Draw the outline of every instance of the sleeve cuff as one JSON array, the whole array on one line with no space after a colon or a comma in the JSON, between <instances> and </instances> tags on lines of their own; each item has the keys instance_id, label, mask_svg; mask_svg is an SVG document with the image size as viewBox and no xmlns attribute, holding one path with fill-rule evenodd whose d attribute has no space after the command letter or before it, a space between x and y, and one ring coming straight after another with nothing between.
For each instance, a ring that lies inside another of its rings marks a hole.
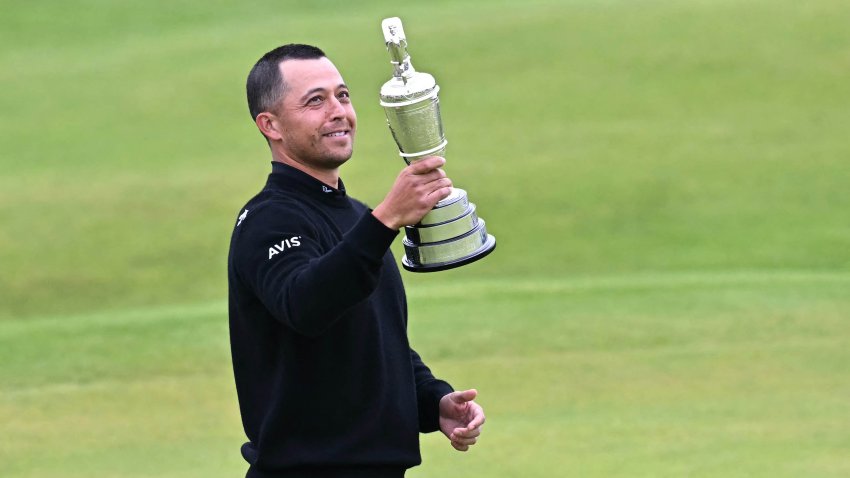
<instances>
[{"instance_id":1,"label":"sleeve cuff","mask_svg":"<svg viewBox=\"0 0 850 478\"><path fill-rule=\"evenodd\" d=\"M440 400L446 395L455 390L446 382L441 380L434 380L432 383L422 389L418 393L418 402L420 425L420 431L423 433L429 433L439 430L439 408Z\"/></svg>"}]
</instances>

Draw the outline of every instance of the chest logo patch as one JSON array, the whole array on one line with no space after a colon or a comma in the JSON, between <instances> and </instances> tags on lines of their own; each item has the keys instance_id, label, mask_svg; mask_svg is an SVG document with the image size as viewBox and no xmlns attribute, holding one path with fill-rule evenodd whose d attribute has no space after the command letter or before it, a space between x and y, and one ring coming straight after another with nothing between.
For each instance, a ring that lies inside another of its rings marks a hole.
<instances>
[{"instance_id":1,"label":"chest logo patch","mask_svg":"<svg viewBox=\"0 0 850 478\"><path fill-rule=\"evenodd\" d=\"M280 243L274 244L268 249L268 259L271 260L274 256L284 252L285 251L296 247L300 247L301 243L301 236L295 236L288 239L283 239Z\"/></svg>"}]
</instances>

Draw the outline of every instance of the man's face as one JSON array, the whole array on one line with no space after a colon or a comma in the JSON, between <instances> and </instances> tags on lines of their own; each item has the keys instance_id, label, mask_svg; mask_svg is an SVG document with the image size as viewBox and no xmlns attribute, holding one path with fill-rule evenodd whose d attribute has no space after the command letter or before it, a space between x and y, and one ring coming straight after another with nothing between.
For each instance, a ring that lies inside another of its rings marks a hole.
<instances>
[{"instance_id":1,"label":"man's face","mask_svg":"<svg viewBox=\"0 0 850 478\"><path fill-rule=\"evenodd\" d=\"M285 92L276 113L281 127L283 153L295 161L317 169L336 169L351 157L356 126L356 115L350 100L349 91L336 67L326 58L305 60L286 60L279 65L286 87Z\"/></svg>"}]
</instances>

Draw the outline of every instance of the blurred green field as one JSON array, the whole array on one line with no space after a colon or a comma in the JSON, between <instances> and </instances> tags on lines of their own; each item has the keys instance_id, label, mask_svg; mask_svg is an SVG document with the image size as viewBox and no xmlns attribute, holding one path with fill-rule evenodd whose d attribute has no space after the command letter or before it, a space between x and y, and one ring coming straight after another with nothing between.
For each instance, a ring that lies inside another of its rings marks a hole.
<instances>
[{"instance_id":1,"label":"blurred green field","mask_svg":"<svg viewBox=\"0 0 850 478\"><path fill-rule=\"evenodd\" d=\"M477 387L489 419L481 442L468 454L455 453L440 435L423 436L424 465L408 473L414 478L464 474L499 478L551 476L836 477L850 475L850 86L850 3L839 1L509 1L457 0L398 6L377 2L111 2L94 1L5 3L0 19L0 477L240 477L246 470L238 451L243 439L231 374L227 332L225 260L231 227L241 205L262 185L270 157L244 106L244 78L257 57L285 42L316 43L337 63L352 91L359 120L355 156L342 173L351 194L376 205L401 166L377 101L378 89L391 73L378 25L384 16L402 16L416 67L436 75L449 143L447 173L467 191L500 244L494 254L474 265L441 274L404 275L410 297L412 342L431 368L458 387Z\"/></svg>"}]
</instances>

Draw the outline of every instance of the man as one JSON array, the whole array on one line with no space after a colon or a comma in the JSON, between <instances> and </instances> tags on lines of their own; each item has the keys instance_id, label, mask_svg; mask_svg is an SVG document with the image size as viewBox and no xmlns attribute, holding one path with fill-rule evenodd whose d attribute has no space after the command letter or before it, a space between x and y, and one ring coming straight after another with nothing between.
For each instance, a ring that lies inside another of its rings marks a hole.
<instances>
[{"instance_id":1,"label":"man","mask_svg":"<svg viewBox=\"0 0 850 478\"><path fill-rule=\"evenodd\" d=\"M402 226L414 224L451 190L451 182L440 169L445 159L431 156L403 169L383 201L373 210L347 196L338 168L351 157L357 123L348 88L332 62L318 48L306 45L284 45L264 55L253 68L247 80L248 109L272 150L272 171L263 190L240 210L233 232L228 263L231 344L234 372L243 424L249 441L241 449L250 466L247 477L402 477L406 469L420 464L418 433L441 430L457 450L465 451L476 442L485 419L482 408L474 402L476 390L455 392L448 383L435 378L408 343L406 301L401 277L389 247Z\"/></svg>"}]
</instances>

